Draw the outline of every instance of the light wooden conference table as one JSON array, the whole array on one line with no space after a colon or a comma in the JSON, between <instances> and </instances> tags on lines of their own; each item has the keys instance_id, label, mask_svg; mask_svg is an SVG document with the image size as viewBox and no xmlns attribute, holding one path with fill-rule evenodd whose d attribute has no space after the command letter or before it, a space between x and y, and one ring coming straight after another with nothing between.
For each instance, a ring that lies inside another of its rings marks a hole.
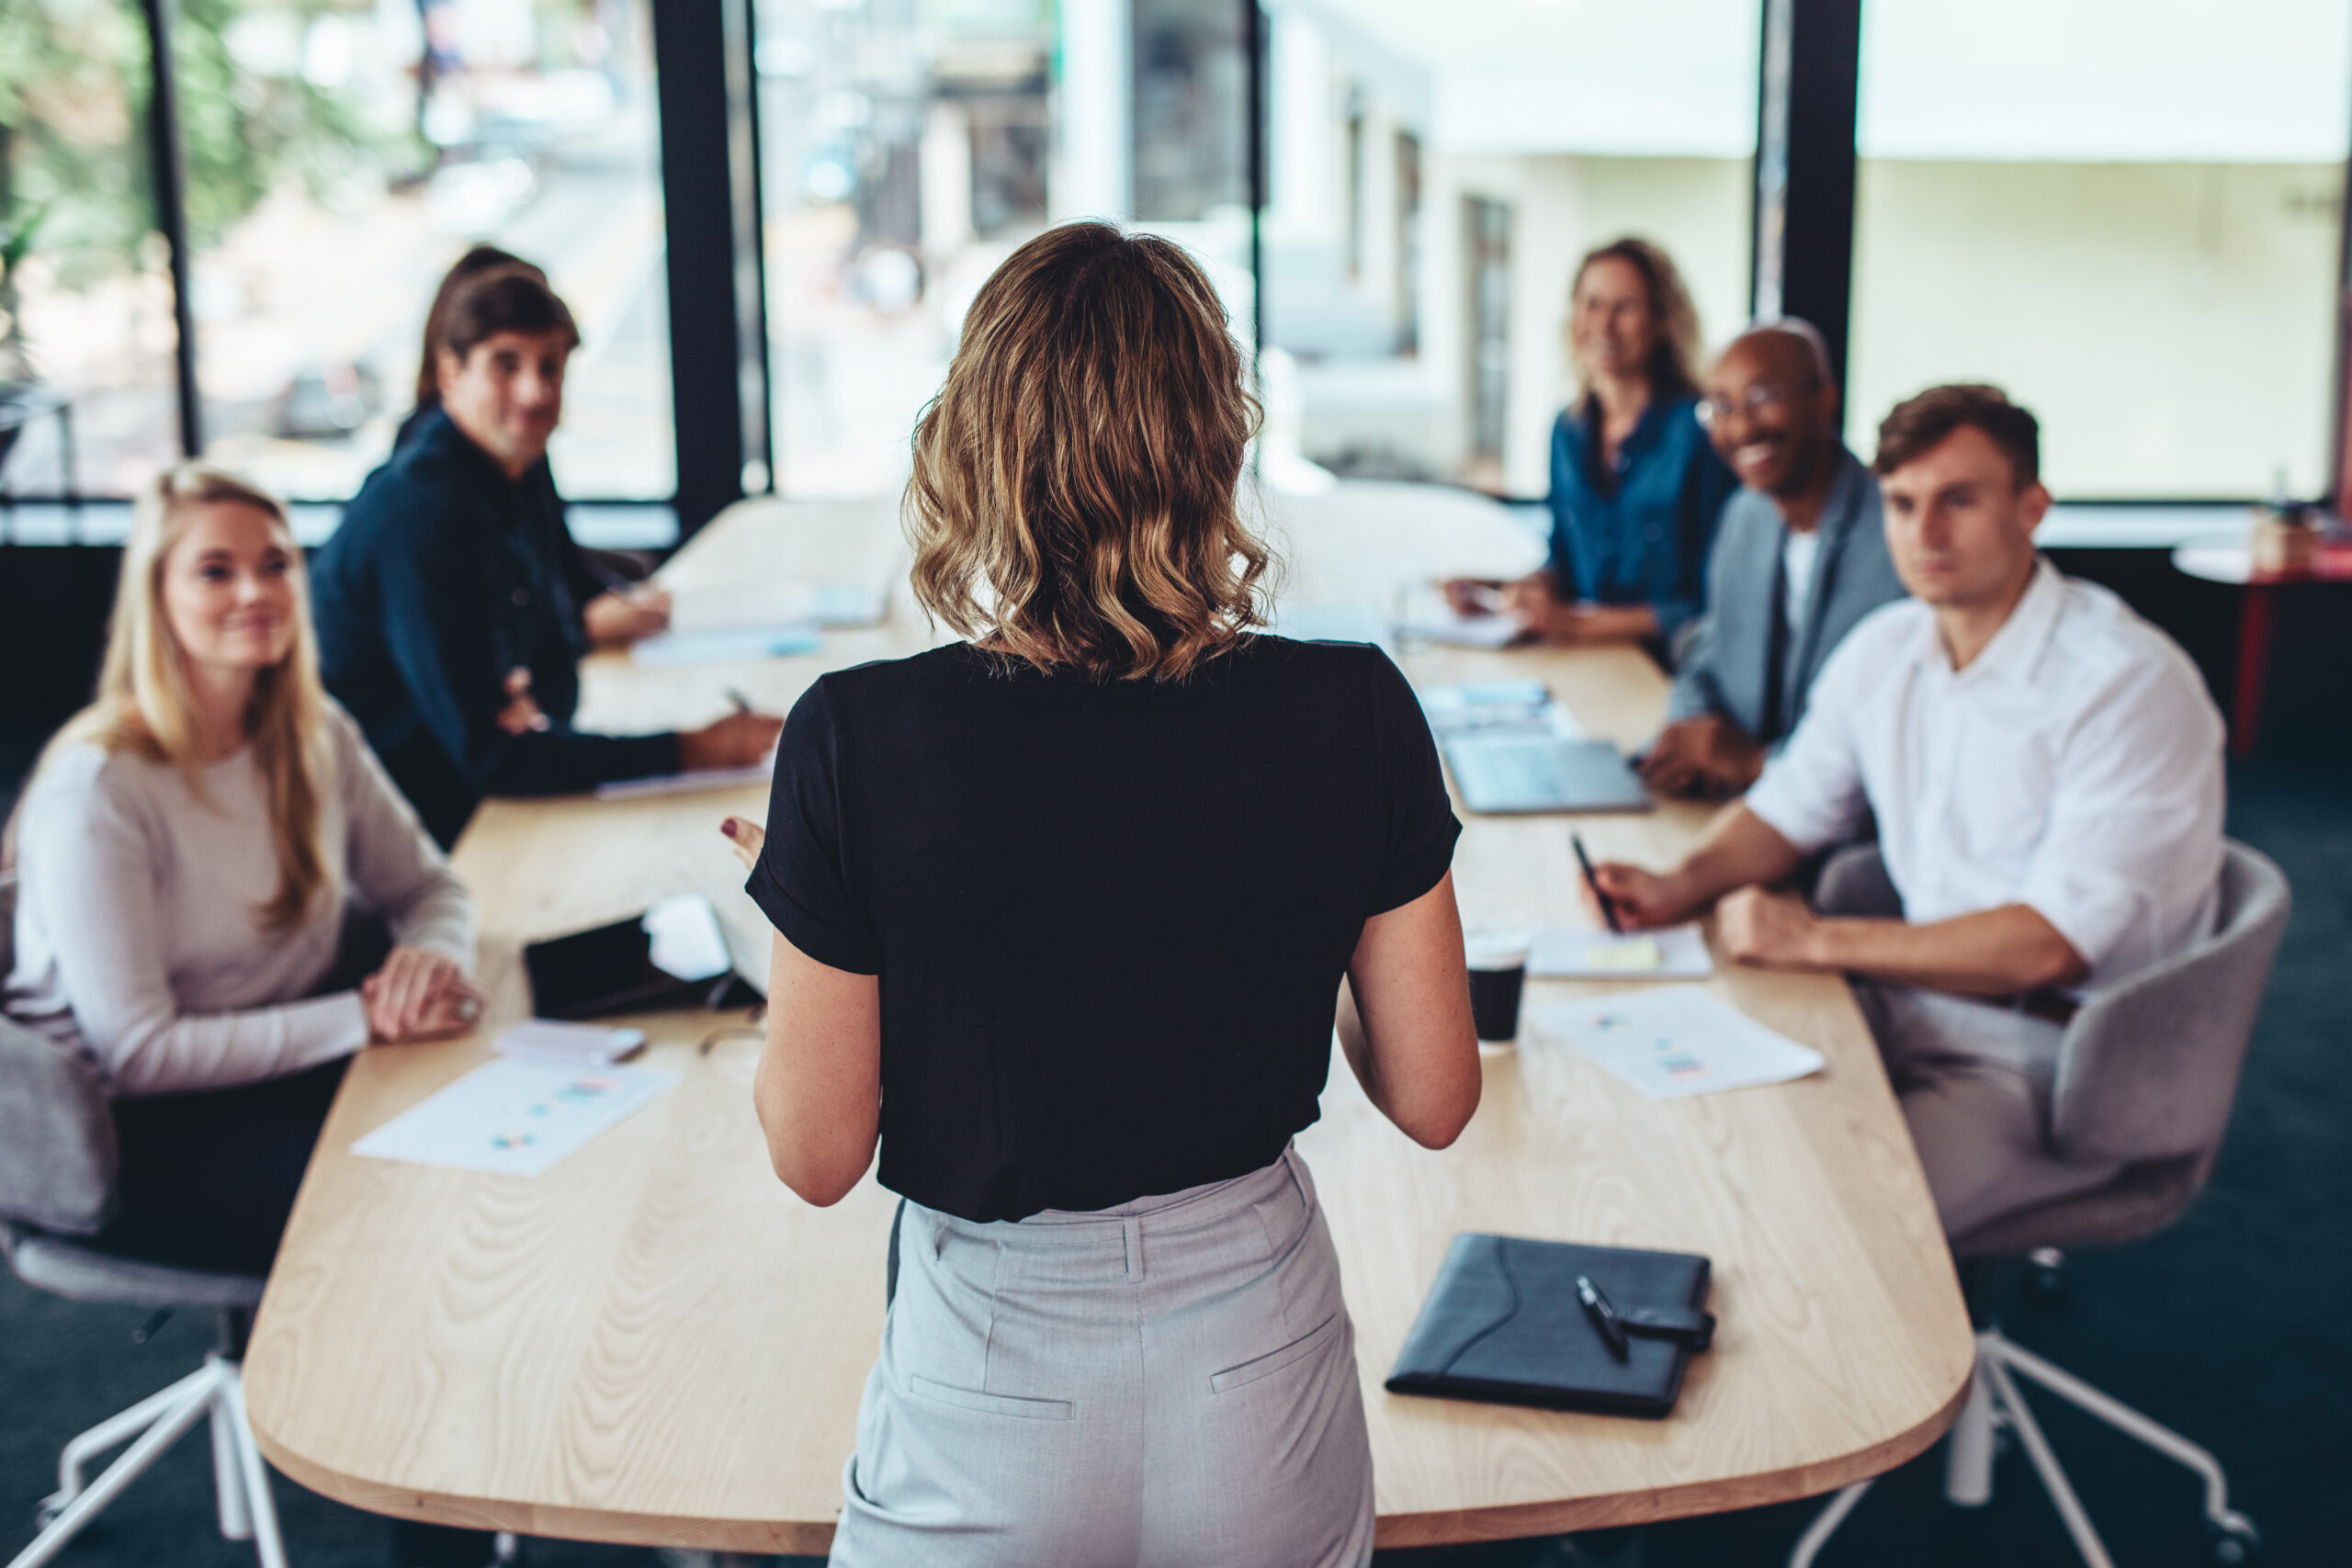
<instances>
[{"instance_id":1,"label":"light wooden conference table","mask_svg":"<svg viewBox=\"0 0 2352 1568\"><path fill-rule=\"evenodd\" d=\"M834 1209L807 1207L772 1177L749 1099L759 1036L747 1013L648 1015L648 1062L684 1073L677 1089L535 1179L357 1158L350 1142L486 1058L490 1033L527 1012L520 943L634 914L662 895L707 892L763 976L766 933L717 824L728 810L763 817L763 788L629 801L492 801L458 843L455 863L479 901L489 1019L472 1039L363 1052L345 1081L294 1211L244 1364L249 1413L263 1451L292 1479L345 1502L395 1516L530 1534L752 1551L822 1553L831 1540L861 1390L878 1347L890 1194L868 1179ZM1378 1117L1336 1056L1320 1121L1299 1139L1324 1196L1357 1329L1384 1546L1441 1543L1626 1524L1799 1498L1883 1472L1926 1448L1956 1415L1972 1367L1971 1330L1920 1168L1861 1018L1838 980L1720 967L1711 986L1750 1015L1826 1053L1826 1072L1789 1085L1651 1104L1566 1046L1533 1037L1484 1055L1484 1103L1453 1148L1422 1151ZM1677 1410L1656 1422L1394 1396L1380 1387L1453 1235L1467 1230L1695 1251L1713 1259L1714 1348L1692 1359ZM1539 548L1488 502L1433 489L1351 485L1331 495L1268 502L1292 602L1387 606L1399 581L1453 571L1506 574L1532 566ZM756 502L723 515L664 569L685 619L723 615L757 584L901 574L904 558L888 506ZM781 712L822 669L912 651L932 640L900 583L884 626L828 635L818 656L648 671L615 657L589 660L582 722L610 728L693 726L724 712L730 686ZM1465 919L1476 924L1583 923L1566 819L1465 818L1454 870ZM1634 650L1408 651L1417 682L1540 675L1590 731L1634 745L1657 724L1665 682ZM1579 824L1595 853L1662 862L1692 838L1703 814L1673 806ZM1566 982L1536 982L1529 1000L1572 994Z\"/></svg>"}]
</instances>

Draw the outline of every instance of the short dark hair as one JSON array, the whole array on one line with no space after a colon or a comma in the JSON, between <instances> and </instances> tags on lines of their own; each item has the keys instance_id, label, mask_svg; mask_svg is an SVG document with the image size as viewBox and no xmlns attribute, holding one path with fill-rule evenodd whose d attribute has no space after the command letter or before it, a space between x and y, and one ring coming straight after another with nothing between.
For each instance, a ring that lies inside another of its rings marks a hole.
<instances>
[{"instance_id":1,"label":"short dark hair","mask_svg":"<svg viewBox=\"0 0 2352 1568\"><path fill-rule=\"evenodd\" d=\"M454 263L439 285L425 317L414 404L421 409L437 406L440 399L435 358L445 337L451 301L466 286L491 273L515 269L546 282L544 272L536 265L498 247L479 243L469 249Z\"/></svg>"},{"instance_id":2,"label":"short dark hair","mask_svg":"<svg viewBox=\"0 0 2352 1568\"><path fill-rule=\"evenodd\" d=\"M463 361L478 344L504 331L537 335L558 333L567 339L567 347L576 347L580 340L574 319L563 301L552 291L536 267L517 266L489 271L466 282L449 298L435 352L447 351Z\"/></svg>"},{"instance_id":3,"label":"short dark hair","mask_svg":"<svg viewBox=\"0 0 2352 1568\"><path fill-rule=\"evenodd\" d=\"M1985 384L1952 384L1930 388L1896 405L1881 423L1871 470L1883 478L1930 451L1962 428L1973 428L1984 434L2009 462L2018 490L2039 481L2039 424L2033 413L2011 401L2002 389Z\"/></svg>"}]
</instances>

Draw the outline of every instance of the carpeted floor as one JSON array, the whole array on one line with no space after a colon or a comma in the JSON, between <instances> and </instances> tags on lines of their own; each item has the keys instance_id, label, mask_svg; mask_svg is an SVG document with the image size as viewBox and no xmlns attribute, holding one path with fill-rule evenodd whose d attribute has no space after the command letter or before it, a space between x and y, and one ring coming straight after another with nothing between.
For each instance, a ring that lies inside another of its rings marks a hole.
<instances>
[{"instance_id":1,"label":"carpeted floor","mask_svg":"<svg viewBox=\"0 0 2352 1568\"><path fill-rule=\"evenodd\" d=\"M2280 861L2298 897L2219 1170L2199 1204L2173 1231L2131 1248L2070 1258L2063 1299L2042 1306L2011 1290L2004 1319L2016 1338L2211 1448L2230 1470L2233 1500L2263 1528L2270 1563L2345 1562L2342 1485L2352 1469L2352 1066L2344 1058L2352 1016L2352 757L2335 755L2241 766L2233 772L2232 831ZM192 1368L209 1344L209 1327L195 1316L175 1317L142 1345L131 1338L146 1314L53 1301L0 1274L0 1549L12 1554L30 1535L33 1503L52 1486L56 1451L65 1438ZM1972 1514L1946 1509L1938 1493L1941 1447L1881 1482L1823 1558L1824 1563L2035 1567L2076 1562L2019 1453L2000 1461L1994 1504ZM2165 1568L2211 1562L2189 1474L2045 1398L2036 1407L2118 1562ZM1688 1568L1780 1563L1817 1505L1808 1503L1649 1528L1630 1540L1528 1541L1382 1555L1395 1568L1542 1568L1587 1561ZM213 1532L206 1444L192 1438L117 1503L60 1560L76 1568L162 1564L198 1568L253 1562ZM316 1497L281 1478L277 1484L291 1557L299 1568L376 1568L389 1561L385 1522ZM648 1551L531 1540L522 1559L536 1568L653 1563Z\"/></svg>"}]
</instances>

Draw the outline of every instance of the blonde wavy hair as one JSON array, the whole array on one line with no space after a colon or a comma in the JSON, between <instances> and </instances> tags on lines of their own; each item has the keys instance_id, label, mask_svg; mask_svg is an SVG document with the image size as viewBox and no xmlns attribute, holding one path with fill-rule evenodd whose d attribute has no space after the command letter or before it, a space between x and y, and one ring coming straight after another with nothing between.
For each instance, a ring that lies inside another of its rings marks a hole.
<instances>
[{"instance_id":1,"label":"blonde wavy hair","mask_svg":"<svg viewBox=\"0 0 2352 1568\"><path fill-rule=\"evenodd\" d=\"M322 781L326 770L326 711L302 555L291 537L287 511L279 500L224 469L190 461L159 474L139 495L123 555L96 699L66 723L41 753L41 768L75 745L93 744L110 753L125 750L179 767L201 798L197 717L183 652L163 605L164 568L198 507L226 502L249 505L269 514L287 536L295 637L286 660L259 672L245 721L254 760L264 781L279 875L277 892L258 911L266 930L281 931L299 923L333 880L320 838Z\"/></svg>"},{"instance_id":2,"label":"blonde wavy hair","mask_svg":"<svg viewBox=\"0 0 2352 1568\"><path fill-rule=\"evenodd\" d=\"M1057 227L1019 248L989 279L973 301L943 389L919 419L902 516L915 553L911 585L928 615L983 647L1046 671L1075 670L1094 680L1178 679L1266 623L1272 554L1238 516L1237 485L1259 415L1223 307L1200 267L1174 243L1095 221Z\"/></svg>"},{"instance_id":3,"label":"blonde wavy hair","mask_svg":"<svg viewBox=\"0 0 2352 1568\"><path fill-rule=\"evenodd\" d=\"M1570 327L1564 332L1570 363L1576 369L1580 388L1587 388L1590 378L1575 347L1572 325L1575 296L1589 271L1600 262L1613 260L1630 265L1643 281L1657 334L1646 368L1655 398L1684 397L1697 392L1702 343L1701 321L1689 291L1668 253L1653 242L1630 234L1591 250L1582 257L1569 282Z\"/></svg>"}]
</instances>

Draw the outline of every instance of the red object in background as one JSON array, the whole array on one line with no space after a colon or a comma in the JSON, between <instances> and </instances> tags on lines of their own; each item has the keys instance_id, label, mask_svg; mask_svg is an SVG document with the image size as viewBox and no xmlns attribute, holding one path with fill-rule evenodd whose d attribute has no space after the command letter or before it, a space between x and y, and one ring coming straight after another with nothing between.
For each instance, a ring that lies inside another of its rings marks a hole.
<instances>
[{"instance_id":1,"label":"red object in background","mask_svg":"<svg viewBox=\"0 0 2352 1568\"><path fill-rule=\"evenodd\" d=\"M2189 576L2241 588L2241 625L2230 734L2231 752L2241 757L2251 753L2257 743L2262 705L2267 682L2278 591L2289 586L2352 583L2352 540L2323 540L2307 569L2289 573L2256 572L2248 547L2185 547L2173 552L2174 566Z\"/></svg>"}]
</instances>

